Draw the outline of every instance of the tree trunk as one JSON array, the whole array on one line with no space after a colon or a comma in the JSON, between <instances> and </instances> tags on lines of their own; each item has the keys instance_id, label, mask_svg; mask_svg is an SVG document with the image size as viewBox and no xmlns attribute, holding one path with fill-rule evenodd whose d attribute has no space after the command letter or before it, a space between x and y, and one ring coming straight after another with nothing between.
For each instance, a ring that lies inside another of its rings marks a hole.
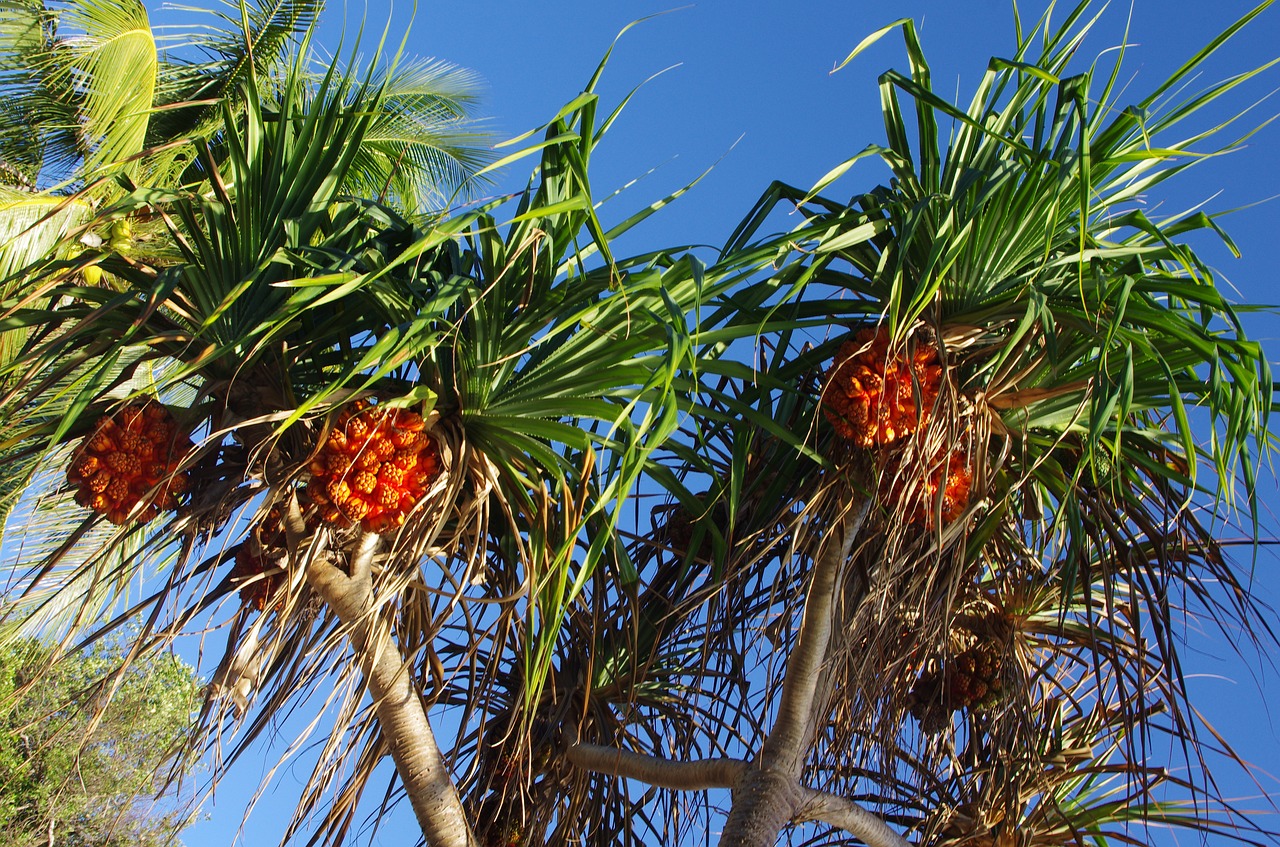
<instances>
[{"instance_id":1,"label":"tree trunk","mask_svg":"<svg viewBox=\"0 0 1280 847\"><path fill-rule=\"evenodd\" d=\"M374 602L370 567L379 544L379 537L369 532L361 536L347 575L322 555L311 554L305 568L308 581L349 629L348 634L372 698L380 728L429 847L476 847L476 842L442 756L407 665L403 661Z\"/></svg>"},{"instance_id":2,"label":"tree trunk","mask_svg":"<svg viewBox=\"0 0 1280 847\"><path fill-rule=\"evenodd\" d=\"M799 810L800 793L797 780L775 768L759 769L753 768L746 772L734 790L732 806L719 842L722 847L774 847L783 828L789 825Z\"/></svg>"},{"instance_id":3,"label":"tree trunk","mask_svg":"<svg viewBox=\"0 0 1280 847\"><path fill-rule=\"evenodd\" d=\"M812 742L818 691L833 625L834 596L855 538L870 508L869 497L847 511L820 542L796 646L789 657L776 720L765 740L757 764L743 775L733 793L733 803L719 843L728 847L773 847L780 833L798 813L802 804L801 771Z\"/></svg>"}]
</instances>

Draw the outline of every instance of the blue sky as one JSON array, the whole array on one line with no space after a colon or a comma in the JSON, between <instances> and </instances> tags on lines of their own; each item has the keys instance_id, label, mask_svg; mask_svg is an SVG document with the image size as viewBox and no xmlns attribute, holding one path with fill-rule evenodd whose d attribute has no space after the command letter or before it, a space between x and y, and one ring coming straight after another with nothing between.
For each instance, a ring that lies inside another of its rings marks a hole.
<instances>
[{"instance_id":1,"label":"blue sky","mask_svg":"<svg viewBox=\"0 0 1280 847\"><path fill-rule=\"evenodd\" d=\"M894 5L832 0L800 2L708 0L646 21L626 34L614 52L601 92L608 107L644 83L593 162L593 184L602 194L636 181L605 206L605 218L619 220L713 168L696 189L619 245L622 252L650 245L721 242L774 178L807 187L834 165L882 137L876 76L885 69L906 66L900 39L890 35L838 73L829 73L865 35L900 16L916 19L938 90L967 101L990 56L1009 53L1013 40L1012 4L1004 0L902 0ZM333 4L322 19L321 42L334 50L350 48L359 20L366 21L365 42L372 43L387 20L394 39L409 31L406 52L471 67L487 81L481 111L496 139L507 138L541 124L578 92L619 30L631 21L672 8L665 2L569 0L492 0L482 3L389 4L380 0L367 6ZM1210 212L1244 208L1221 221L1245 255L1238 261L1216 243L1204 242L1203 253L1245 302L1276 302L1274 252L1280 235L1280 124L1261 129L1240 152L1204 161L1161 192L1159 209L1170 214L1204 202ZM1213 632L1196 636L1193 622L1187 649L1192 688L1210 718L1251 762L1280 774L1280 719L1268 705L1280 691L1274 670L1255 657L1245 663ZM1081 55L1087 61L1120 43L1132 13L1126 75L1136 100L1252 3L1137 0L1111 5ZM247 798L288 740L240 764L209 809L214 818L187 831L187 847L230 847ZM1196 86L1263 64L1280 54L1280 13L1273 8L1211 61ZM276 844L304 773L284 769L235 843L249 847ZM1280 86L1280 71L1274 70L1230 99L1232 113L1243 111ZM1280 589L1275 557L1264 548L1256 559L1258 593L1274 604ZM406 810L384 821L380 844L412 844L418 832ZM878 183L885 174L870 163L856 167L840 185L847 193ZM1280 356L1280 321L1259 315L1250 330ZM1279 505L1274 478L1263 481L1265 530L1275 533ZM1280 112L1280 97L1257 104L1232 137ZM1258 788L1223 769L1227 793L1258 795ZM1046 6L1042 1L1021 3L1024 26L1032 25ZM526 176L518 166L497 187L513 191ZM1260 776L1264 789L1280 795L1276 779ZM160 26L173 17L151 2Z\"/></svg>"}]
</instances>

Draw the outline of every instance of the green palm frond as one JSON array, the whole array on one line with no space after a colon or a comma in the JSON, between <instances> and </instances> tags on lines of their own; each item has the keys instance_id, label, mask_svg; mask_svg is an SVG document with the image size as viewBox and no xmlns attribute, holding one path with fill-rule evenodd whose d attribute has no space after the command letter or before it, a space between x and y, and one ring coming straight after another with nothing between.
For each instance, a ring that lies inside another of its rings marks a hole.
<instances>
[{"instance_id":1,"label":"green palm frond","mask_svg":"<svg viewBox=\"0 0 1280 847\"><path fill-rule=\"evenodd\" d=\"M0 8L0 89L6 96L6 115L0 151L10 182L34 188L41 180L59 182L108 166L118 169L144 149L159 66L156 44L144 6L137 0L119 3L94 0L70 3L62 8L34 0L13 0ZM118 85L119 79L130 79L131 85Z\"/></svg>"},{"instance_id":2,"label":"green palm frond","mask_svg":"<svg viewBox=\"0 0 1280 847\"><path fill-rule=\"evenodd\" d=\"M475 102L479 79L471 72L437 60L399 62L384 78L381 106L368 132L361 164L356 168L361 180L348 186L354 194L395 200L409 215L441 206L490 160L486 137L468 117L468 107Z\"/></svg>"},{"instance_id":3,"label":"green palm frond","mask_svg":"<svg viewBox=\"0 0 1280 847\"><path fill-rule=\"evenodd\" d=\"M0 280L0 289L6 299L27 294L21 286L20 272L59 252L79 249L79 245L67 248L67 238L92 216L91 206L83 201L24 192L14 193L0 190ZM0 485L0 537L10 512L26 487L37 466L38 454L19 444L10 444L0 450L8 472ZM5 368L14 361L27 341L27 331L17 327L1 327L0 332L0 368ZM11 400L7 397L0 400L0 419L8 425L13 422ZM0 377L0 389L7 395L11 382L6 377Z\"/></svg>"},{"instance_id":4,"label":"green palm frond","mask_svg":"<svg viewBox=\"0 0 1280 847\"><path fill-rule=\"evenodd\" d=\"M171 58L172 66L164 76L157 100L163 105L187 104L190 108L174 109L159 115L151 140L152 144L192 135L209 135L209 122L217 120L217 105L223 98L237 98L246 86L266 86L279 68L287 62L299 39L312 30L324 5L324 0L247 0L225 4L225 11L209 11L219 22L189 35L190 43L208 57L196 62Z\"/></svg>"},{"instance_id":5,"label":"green palm frond","mask_svg":"<svg viewBox=\"0 0 1280 847\"><path fill-rule=\"evenodd\" d=\"M159 65L156 44L145 8L139 0L77 0L60 16L60 31L66 54L51 72L55 79L65 74L68 78L64 84L76 88L87 141L92 151L83 165L88 172L97 172L105 166L116 166L144 150ZM129 85L121 85L119 80L129 80Z\"/></svg>"},{"instance_id":6,"label":"green palm frond","mask_svg":"<svg viewBox=\"0 0 1280 847\"><path fill-rule=\"evenodd\" d=\"M31 190L37 186L44 160L45 146L41 140L33 140L31 129L40 126L39 114L40 108L30 99L39 93L41 88L37 70L50 42L49 29L53 19L41 0L11 0L0 5L0 95L0 168L0 184Z\"/></svg>"},{"instance_id":7,"label":"green palm frond","mask_svg":"<svg viewBox=\"0 0 1280 847\"><path fill-rule=\"evenodd\" d=\"M0 277L4 282L3 291L6 297L16 291L15 282L20 272L59 252L67 238L92 215L92 207L85 201L50 195L0 190Z\"/></svg>"}]
</instances>

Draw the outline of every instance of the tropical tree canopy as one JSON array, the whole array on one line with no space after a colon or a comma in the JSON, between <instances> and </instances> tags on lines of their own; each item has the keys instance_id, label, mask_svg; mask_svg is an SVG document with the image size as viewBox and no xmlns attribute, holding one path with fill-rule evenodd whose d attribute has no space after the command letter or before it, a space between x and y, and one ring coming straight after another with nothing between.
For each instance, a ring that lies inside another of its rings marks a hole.
<instances>
[{"instance_id":1,"label":"tropical tree canopy","mask_svg":"<svg viewBox=\"0 0 1280 847\"><path fill-rule=\"evenodd\" d=\"M310 97L345 98L346 109L374 108L344 169L344 183L326 190L393 202L403 215L433 215L450 202L489 156L487 140L470 119L478 81L472 73L441 62L418 60L376 62L366 71L366 82L378 85L379 97L357 102L360 85L328 85L308 36L324 0L250 4L208 13L213 22L163 39L153 31L143 2L13 0L0 4L0 264L3 295L24 297L22 269L50 254L76 261L77 279L91 287L126 288L128 284L105 267L107 258L145 267L171 265L180 254L151 206L104 214L121 196L141 184L151 189L208 193L211 176L233 152L225 147L246 120L246 111L265 101L274 121L276 101L290 99L295 109ZM5 455L17 465L0 486L0 515L6 514L34 468L28 453ZM7 364L26 332L10 329L0 340L0 361Z\"/></svg>"},{"instance_id":2,"label":"tropical tree canopy","mask_svg":"<svg viewBox=\"0 0 1280 847\"><path fill-rule=\"evenodd\" d=\"M1105 845L1169 825L1254 843L1276 836L1221 796L1210 776L1176 776L1167 749L1201 775L1210 734L1190 703L1177 652L1186 610L1267 638L1269 622L1218 539L1236 513L1252 528L1273 392L1268 361L1191 239L1225 235L1205 212L1153 218L1141 203L1219 141L1229 125L1178 135L1186 120L1266 67L1196 90L1187 87L1204 61L1271 4L1253 9L1145 95L1121 88L1125 49L1082 63L1092 10L1082 1L1057 25L1044 18L990 65L966 106L939 96L911 20L874 32L846 60L887 35L902 36L909 70L880 76L885 134L807 189L774 182L714 252L662 246L625 256L614 245L683 191L614 224L603 221L589 164L619 114L596 94L605 63L544 127L501 146L493 170L536 162L523 192L423 217L415 184L378 185L380 140L403 95L394 72L323 69L280 43L275 75L253 63L206 69L225 84L164 82L205 110L158 151L183 168L113 172L110 195L88 181L65 202L87 204L85 216L9 274L0 320L12 351L0 369L1 442L16 500L6 528L9 636L39 627L67 646L93 644L143 614L124 666L193 632L225 631L226 649L208 687L192 749L214 752L214 782L285 714L311 715L295 744L315 751L285 839L341 844L395 800L408 800L428 845L681 843L710 830L725 844ZM841 177L863 160L882 164L882 181L840 197ZM146 253L111 245L144 230Z\"/></svg>"},{"instance_id":3,"label":"tropical tree canopy","mask_svg":"<svg viewBox=\"0 0 1280 847\"><path fill-rule=\"evenodd\" d=\"M25 190L90 181L118 171L151 185L196 184L205 176L197 162L198 145L180 142L200 139L217 147L229 116L237 121L248 88L267 95L279 82L281 69L298 58L308 67L318 62L307 37L325 4L323 0L236 3L206 11L207 20L165 36L156 34L142 0L5 0L0 10L0 184ZM353 191L375 197L391 195L403 206L427 210L446 200L485 160L486 140L470 126L468 110L474 105L477 80L470 72L434 60L410 60L379 68L385 93L364 144L360 166L349 173Z\"/></svg>"}]
</instances>

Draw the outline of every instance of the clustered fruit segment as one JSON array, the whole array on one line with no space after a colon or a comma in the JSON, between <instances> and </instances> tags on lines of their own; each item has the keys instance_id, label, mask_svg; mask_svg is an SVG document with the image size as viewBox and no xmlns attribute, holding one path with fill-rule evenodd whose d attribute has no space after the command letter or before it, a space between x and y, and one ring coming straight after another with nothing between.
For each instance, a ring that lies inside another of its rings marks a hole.
<instances>
[{"instance_id":1,"label":"clustered fruit segment","mask_svg":"<svg viewBox=\"0 0 1280 847\"><path fill-rule=\"evenodd\" d=\"M859 330L854 340L843 343L824 379L823 411L838 434L863 448L889 445L914 432L925 422L937 396L943 376L936 349L927 345L917 345L909 357L889 351L889 333L884 328Z\"/></svg>"},{"instance_id":2,"label":"clustered fruit segment","mask_svg":"<svg viewBox=\"0 0 1280 847\"><path fill-rule=\"evenodd\" d=\"M972 712L984 712L998 704L1003 694L1002 670L1004 662L999 646L989 641L979 641L972 646L954 656L945 666L928 670L922 674L911 691L911 712L926 732L936 732L950 723L950 717L953 712L967 709Z\"/></svg>"},{"instance_id":3,"label":"clustered fruit segment","mask_svg":"<svg viewBox=\"0 0 1280 847\"><path fill-rule=\"evenodd\" d=\"M179 430L171 413L159 402L132 403L111 415L103 416L83 444L67 473L68 482L76 489L75 499L78 503L103 515L114 524L123 525L133 514L143 522L151 520L161 512L177 508L179 498L188 488L187 472L179 470L181 461L194 447L189 437Z\"/></svg>"},{"instance_id":4,"label":"clustered fruit segment","mask_svg":"<svg viewBox=\"0 0 1280 847\"><path fill-rule=\"evenodd\" d=\"M310 464L312 479L307 489L323 521L343 526L359 523L366 532L389 532L402 525L441 473L442 463L435 439L426 431L423 419L415 413L399 409L376 409L363 400L352 404L340 412L323 446Z\"/></svg>"},{"instance_id":5,"label":"clustered fruit segment","mask_svg":"<svg viewBox=\"0 0 1280 847\"><path fill-rule=\"evenodd\" d=\"M935 526L938 504L941 496L941 525L945 526L960 517L968 506L972 484L972 471L968 455L963 450L953 450L945 461L939 461L925 472L924 485L906 486L904 475L897 464L891 463L881 477L879 497L885 502L900 503L904 508L903 513L907 524L922 524L931 529Z\"/></svg>"},{"instance_id":6,"label":"clustered fruit segment","mask_svg":"<svg viewBox=\"0 0 1280 847\"><path fill-rule=\"evenodd\" d=\"M883 502L895 504L906 523L935 527L939 500L943 526L961 517L969 503L973 469L966 450L941 451L931 447L924 457L927 461L917 468L902 448L925 427L932 415L945 375L935 346L916 343L910 353L891 352L889 332L883 328L864 328L842 346L825 376L821 400L824 413L838 435L858 447L876 452L881 470L879 496ZM920 448L924 439L917 438L915 447Z\"/></svg>"},{"instance_id":7,"label":"clustered fruit segment","mask_svg":"<svg viewBox=\"0 0 1280 847\"><path fill-rule=\"evenodd\" d=\"M259 611L265 610L270 602L277 611L284 606L284 597L280 590L287 581L286 575L276 567L276 561L282 561L285 548L285 535L282 507L278 504L271 507L266 516L250 530L249 536L236 552L235 563L230 574L231 583L240 586L239 596L243 604Z\"/></svg>"}]
</instances>

